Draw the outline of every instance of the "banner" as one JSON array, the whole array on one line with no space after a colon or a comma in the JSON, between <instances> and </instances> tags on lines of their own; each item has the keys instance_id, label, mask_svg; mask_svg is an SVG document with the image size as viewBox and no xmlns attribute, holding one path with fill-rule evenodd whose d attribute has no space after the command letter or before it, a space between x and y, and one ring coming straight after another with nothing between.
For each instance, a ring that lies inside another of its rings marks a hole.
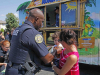
<instances>
[{"instance_id":1,"label":"banner","mask_svg":"<svg viewBox=\"0 0 100 75\"><path fill-rule=\"evenodd\" d=\"M27 8L27 9L36 7L48 5L58 3L63 2L70 1L72 0L35 0L31 2Z\"/></svg>"},{"instance_id":2,"label":"banner","mask_svg":"<svg viewBox=\"0 0 100 75\"><path fill-rule=\"evenodd\" d=\"M94 48L95 42L95 37L88 37L84 38L79 38L78 40L79 44L79 48Z\"/></svg>"}]
</instances>

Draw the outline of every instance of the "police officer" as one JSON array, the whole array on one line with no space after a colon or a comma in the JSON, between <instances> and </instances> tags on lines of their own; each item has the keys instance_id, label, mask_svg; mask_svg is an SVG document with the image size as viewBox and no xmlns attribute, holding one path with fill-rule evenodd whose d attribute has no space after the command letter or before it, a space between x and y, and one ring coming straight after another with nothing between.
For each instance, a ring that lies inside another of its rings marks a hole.
<instances>
[{"instance_id":1,"label":"police officer","mask_svg":"<svg viewBox=\"0 0 100 75\"><path fill-rule=\"evenodd\" d=\"M0 46L0 63L7 63L8 59L8 57L7 57L9 53L10 43L8 40L3 40L5 41L1 41L0 44L1 48ZM1 72L4 68L5 67L1 65L0 68L0 70Z\"/></svg>"},{"instance_id":2,"label":"police officer","mask_svg":"<svg viewBox=\"0 0 100 75\"><path fill-rule=\"evenodd\" d=\"M5 75L33 75L38 71L40 70L40 60L41 60L45 63L50 63L53 59L56 53L60 52L62 50L58 49L60 50L54 50L54 52L50 53L48 51L46 46L42 35L38 30L41 28L44 21L44 16L41 10L36 8L35 8L31 10L30 11L29 16L27 20L24 23L24 24L15 29L13 33L11 43L12 43L9 55L9 62L7 66Z\"/></svg>"}]
</instances>

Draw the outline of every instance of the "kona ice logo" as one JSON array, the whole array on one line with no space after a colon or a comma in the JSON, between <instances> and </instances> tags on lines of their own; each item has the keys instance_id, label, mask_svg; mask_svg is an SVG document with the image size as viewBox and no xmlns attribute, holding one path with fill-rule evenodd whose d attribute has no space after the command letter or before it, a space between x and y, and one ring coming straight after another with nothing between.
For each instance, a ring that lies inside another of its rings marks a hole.
<instances>
[{"instance_id":1,"label":"kona ice logo","mask_svg":"<svg viewBox=\"0 0 100 75\"><path fill-rule=\"evenodd\" d=\"M42 0L42 4L53 2L56 0Z\"/></svg>"},{"instance_id":2,"label":"kona ice logo","mask_svg":"<svg viewBox=\"0 0 100 75\"><path fill-rule=\"evenodd\" d=\"M91 38L83 38L83 40L91 40Z\"/></svg>"}]
</instances>

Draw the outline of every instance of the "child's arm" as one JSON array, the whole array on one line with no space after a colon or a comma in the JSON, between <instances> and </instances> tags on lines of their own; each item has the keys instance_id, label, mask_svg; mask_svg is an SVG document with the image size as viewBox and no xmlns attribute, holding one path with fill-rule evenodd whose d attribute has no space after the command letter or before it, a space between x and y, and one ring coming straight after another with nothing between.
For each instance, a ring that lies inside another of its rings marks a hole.
<instances>
[{"instance_id":1,"label":"child's arm","mask_svg":"<svg viewBox=\"0 0 100 75\"><path fill-rule=\"evenodd\" d=\"M0 66L4 65L6 68L7 64L8 63L0 63Z\"/></svg>"}]
</instances>

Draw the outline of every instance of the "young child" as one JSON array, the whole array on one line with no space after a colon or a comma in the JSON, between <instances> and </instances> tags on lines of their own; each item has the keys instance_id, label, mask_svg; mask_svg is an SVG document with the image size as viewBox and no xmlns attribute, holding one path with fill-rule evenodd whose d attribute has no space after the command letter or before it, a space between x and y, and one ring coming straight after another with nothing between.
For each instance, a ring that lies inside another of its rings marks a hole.
<instances>
[{"instance_id":1,"label":"young child","mask_svg":"<svg viewBox=\"0 0 100 75\"><path fill-rule=\"evenodd\" d=\"M55 67L57 66L52 63L54 62L51 63L52 67L57 74L60 75L80 75L79 70L79 63L78 65L79 59L79 54L77 50L77 48L75 44L76 38L76 33L72 30L66 29L62 31L61 30L60 37L60 43L62 44L64 48L61 53L60 56L59 64L59 68L57 67Z\"/></svg>"},{"instance_id":2,"label":"young child","mask_svg":"<svg viewBox=\"0 0 100 75\"><path fill-rule=\"evenodd\" d=\"M62 50L63 48L63 47L61 43L59 43L59 38L60 32L56 31L58 32L56 32L52 35L52 39L53 39L55 46L54 44L53 48L52 53L53 51L53 50L59 48L59 46ZM59 65L60 53L58 54L54 57L53 63L58 67Z\"/></svg>"}]
</instances>

